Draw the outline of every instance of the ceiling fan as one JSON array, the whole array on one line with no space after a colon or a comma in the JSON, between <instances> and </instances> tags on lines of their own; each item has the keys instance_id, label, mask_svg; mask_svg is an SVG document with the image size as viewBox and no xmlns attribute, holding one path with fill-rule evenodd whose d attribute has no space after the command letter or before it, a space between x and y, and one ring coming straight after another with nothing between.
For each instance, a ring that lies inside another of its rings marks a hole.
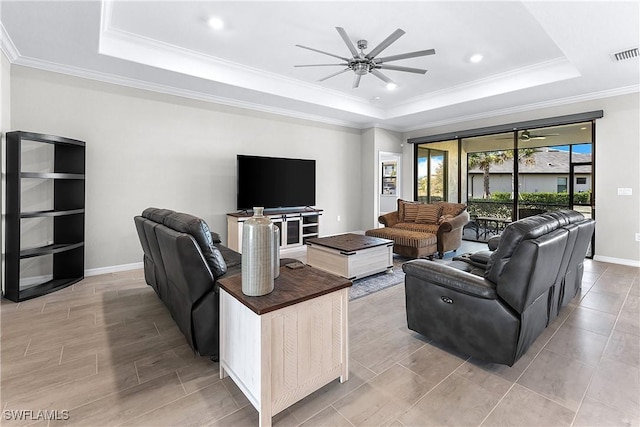
<instances>
[{"instance_id":1,"label":"ceiling fan","mask_svg":"<svg viewBox=\"0 0 640 427\"><path fill-rule=\"evenodd\" d=\"M377 46L368 53L365 54L364 50L368 47L367 40L358 40L356 48L343 28L337 26L336 29L352 54L351 58L344 57L302 45L295 45L298 47L341 59L344 63L324 64L294 65L296 67L337 66L346 66L346 68L340 71L329 75L317 81L324 81L330 78L351 70L355 73L352 88L358 88L362 76L371 73L386 83L389 88L395 87L396 83L379 70L388 70L408 72L420 74L425 74L427 70L409 67L390 65L385 63L399 60L435 54L435 50L431 49L377 58L376 56L389 46L405 33L402 29L397 29Z\"/></svg>"},{"instance_id":2,"label":"ceiling fan","mask_svg":"<svg viewBox=\"0 0 640 427\"><path fill-rule=\"evenodd\" d=\"M550 134L531 134L529 130L525 130L521 132L520 132L518 137L520 141L539 140L543 140L549 137L555 136L559 136L561 134L556 133ZM514 139L511 137L498 138L506 140L509 139Z\"/></svg>"}]
</instances>

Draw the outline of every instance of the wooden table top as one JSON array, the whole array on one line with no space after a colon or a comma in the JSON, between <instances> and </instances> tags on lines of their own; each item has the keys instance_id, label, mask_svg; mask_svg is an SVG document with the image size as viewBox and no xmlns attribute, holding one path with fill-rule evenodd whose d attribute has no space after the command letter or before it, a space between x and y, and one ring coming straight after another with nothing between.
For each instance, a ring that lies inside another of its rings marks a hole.
<instances>
[{"instance_id":1,"label":"wooden table top","mask_svg":"<svg viewBox=\"0 0 640 427\"><path fill-rule=\"evenodd\" d=\"M307 243L315 244L345 252L354 252L373 247L387 245L391 245L395 242L391 240L358 234L350 233L320 238L311 238L307 239Z\"/></svg>"},{"instance_id":2,"label":"wooden table top","mask_svg":"<svg viewBox=\"0 0 640 427\"><path fill-rule=\"evenodd\" d=\"M242 283L241 274L239 274L218 280L219 286L255 313L260 315L292 305L351 286L353 282L342 277L305 265L303 268L291 269L285 266L281 267L279 276L274 282L274 290L269 294L262 296L247 296L242 293Z\"/></svg>"}]
</instances>

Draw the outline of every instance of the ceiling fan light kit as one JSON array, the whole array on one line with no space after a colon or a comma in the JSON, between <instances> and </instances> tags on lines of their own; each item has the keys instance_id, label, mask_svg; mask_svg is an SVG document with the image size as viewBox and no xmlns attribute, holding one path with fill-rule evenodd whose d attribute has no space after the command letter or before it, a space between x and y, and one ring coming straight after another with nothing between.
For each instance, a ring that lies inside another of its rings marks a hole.
<instances>
[{"instance_id":1,"label":"ceiling fan light kit","mask_svg":"<svg viewBox=\"0 0 640 427\"><path fill-rule=\"evenodd\" d=\"M295 67L336 66L343 66L347 68L317 80L321 82L338 75L350 71L354 72L353 88L358 88L362 75L372 74L386 83L387 88L391 90L398 86L396 83L379 70L389 70L425 74L427 70L409 67L390 65L385 63L405 59L436 54L435 50L431 49L377 58L377 55L388 47L400 37L406 33L402 29L397 29L377 46L368 53L363 52L368 48L368 40L358 40L355 46L345 31L342 27L336 27L336 29L348 48L352 56L351 58L341 56L302 45L295 46L340 59L345 62L334 64L319 64L295 65Z\"/></svg>"}]
</instances>

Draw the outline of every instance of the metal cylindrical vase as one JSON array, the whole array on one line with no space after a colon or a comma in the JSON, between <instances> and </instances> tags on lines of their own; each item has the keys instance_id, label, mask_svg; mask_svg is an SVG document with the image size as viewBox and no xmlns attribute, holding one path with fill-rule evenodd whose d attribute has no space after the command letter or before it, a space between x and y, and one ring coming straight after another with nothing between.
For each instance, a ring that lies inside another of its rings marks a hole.
<instances>
[{"instance_id":1,"label":"metal cylindrical vase","mask_svg":"<svg viewBox=\"0 0 640 427\"><path fill-rule=\"evenodd\" d=\"M262 207L254 207L254 215L244 222L243 228L242 247L242 292L248 296L260 296L265 295L273 291L274 287L274 275L273 271L274 261L273 241L274 235L273 228L275 227L269 218L264 216Z\"/></svg>"},{"instance_id":2,"label":"metal cylindrical vase","mask_svg":"<svg viewBox=\"0 0 640 427\"><path fill-rule=\"evenodd\" d=\"M273 252L273 275L274 279L279 278L280 268L280 229L273 224L273 246L272 244Z\"/></svg>"}]
</instances>

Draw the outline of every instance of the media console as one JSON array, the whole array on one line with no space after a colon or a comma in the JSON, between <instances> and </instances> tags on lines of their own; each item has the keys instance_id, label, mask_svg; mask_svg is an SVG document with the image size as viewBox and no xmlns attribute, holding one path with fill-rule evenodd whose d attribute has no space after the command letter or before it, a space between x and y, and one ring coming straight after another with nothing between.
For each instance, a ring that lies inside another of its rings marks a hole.
<instances>
[{"instance_id":1,"label":"media console","mask_svg":"<svg viewBox=\"0 0 640 427\"><path fill-rule=\"evenodd\" d=\"M323 211L322 209L308 208L292 208L265 211L264 216L268 217L280 230L280 248L285 249L305 245L308 238L319 237L320 217ZM241 211L243 212L229 213L227 215L228 241L226 246L238 252L242 253L242 230L245 221L253 216L253 211Z\"/></svg>"}]
</instances>

